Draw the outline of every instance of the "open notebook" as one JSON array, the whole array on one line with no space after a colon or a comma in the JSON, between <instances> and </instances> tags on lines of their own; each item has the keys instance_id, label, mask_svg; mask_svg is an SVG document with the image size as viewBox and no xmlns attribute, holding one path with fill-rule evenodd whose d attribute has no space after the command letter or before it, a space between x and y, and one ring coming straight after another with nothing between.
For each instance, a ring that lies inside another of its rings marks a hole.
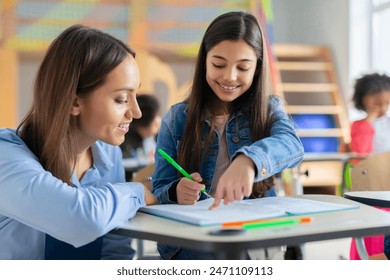
<instances>
[{"instance_id":1,"label":"open notebook","mask_svg":"<svg viewBox=\"0 0 390 280\"><path fill-rule=\"evenodd\" d=\"M268 197L264 198L254 199L234 202L227 206L222 203L216 210L208 210L209 206L213 203L213 198L200 201L193 205L188 205L168 204L147 206L139 209L139 211L150 214L179 221L201 226L216 225L228 222L245 221L272 218L290 215L300 215L359 208L355 205L330 203L298 198L284 197Z\"/></svg>"}]
</instances>

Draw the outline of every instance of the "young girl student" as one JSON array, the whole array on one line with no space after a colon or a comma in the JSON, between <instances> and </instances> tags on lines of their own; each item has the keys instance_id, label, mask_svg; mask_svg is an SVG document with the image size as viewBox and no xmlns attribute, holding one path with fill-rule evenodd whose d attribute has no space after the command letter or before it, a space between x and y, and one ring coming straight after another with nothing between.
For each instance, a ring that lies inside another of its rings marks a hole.
<instances>
[{"instance_id":1,"label":"young girl student","mask_svg":"<svg viewBox=\"0 0 390 280\"><path fill-rule=\"evenodd\" d=\"M134 120L129 128L129 132L126 134L124 142L120 146L124 158L129 158L139 163L141 166L146 165L150 165L154 163L154 156L156 143L156 139L160 126L161 121L160 108L160 103L156 96L151 94L142 94L137 96L137 102L142 113L142 117ZM126 180L129 181L133 180L134 171L126 171Z\"/></svg>"},{"instance_id":2,"label":"young girl student","mask_svg":"<svg viewBox=\"0 0 390 280\"><path fill-rule=\"evenodd\" d=\"M303 148L289 117L284 111L281 100L270 93L268 86L267 55L262 32L255 16L244 12L229 12L218 17L209 25L202 40L197 58L192 88L189 96L185 101L172 106L163 118L157 141L157 149L161 148L173 158L186 170L191 173L194 181L180 176L176 170L157 153L155 157L156 167L153 177L153 192L161 203L193 204L207 196L200 192L203 188L215 198L212 208L217 208L222 201L226 204L248 197L255 198L275 195L272 175L299 164L304 154ZM158 249L163 259L212 259L216 256L211 253L202 253L192 250L159 244Z\"/></svg>"},{"instance_id":3,"label":"young girl student","mask_svg":"<svg viewBox=\"0 0 390 280\"><path fill-rule=\"evenodd\" d=\"M366 117L360 120L353 122L351 126L351 150L358 153L366 154L384 152L390 151L390 144L388 132L390 129L390 116L386 114L389 109L390 99L390 77L384 74L373 73L371 74L367 74L356 80L353 98L353 102L356 109L366 112Z\"/></svg>"},{"instance_id":4,"label":"young girl student","mask_svg":"<svg viewBox=\"0 0 390 280\"><path fill-rule=\"evenodd\" d=\"M389 135L390 127L390 116L386 114L389 108L390 100L390 77L384 74L373 73L367 74L356 80L354 91L353 100L355 108L366 112L366 117L360 120L353 122L351 126L351 148L353 152L367 154L385 152L390 152L390 139ZM371 259L379 259L384 258L384 240L383 236L376 236L374 237L366 237L364 240L367 252ZM360 259L354 242L353 240L349 257L352 259ZM388 250L390 250L390 243L389 246ZM389 211L390 209L383 209Z\"/></svg>"},{"instance_id":5,"label":"young girl student","mask_svg":"<svg viewBox=\"0 0 390 280\"><path fill-rule=\"evenodd\" d=\"M0 259L42 259L47 258L68 259L131 258L134 252L130 246L130 239L107 234L111 230L134 216L140 207L157 202L155 197L139 183L125 183L120 146L133 120L142 116L135 98L140 84L140 77L134 51L122 42L101 31L75 24L62 32L51 44L41 64L36 77L32 107L17 129L0 129Z\"/></svg>"}]
</instances>

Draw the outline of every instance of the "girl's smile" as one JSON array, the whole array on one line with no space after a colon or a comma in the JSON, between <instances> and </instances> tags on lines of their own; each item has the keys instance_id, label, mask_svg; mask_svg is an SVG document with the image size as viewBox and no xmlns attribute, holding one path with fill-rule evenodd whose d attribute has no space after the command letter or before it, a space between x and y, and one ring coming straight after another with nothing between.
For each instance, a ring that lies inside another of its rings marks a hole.
<instances>
[{"instance_id":1,"label":"girl's smile","mask_svg":"<svg viewBox=\"0 0 390 280\"><path fill-rule=\"evenodd\" d=\"M227 102L231 102L246 92L252 84L256 68L257 59L256 54L252 47L243 40L234 41L228 40L224 40L217 44L207 53L206 62L206 78L207 82L213 91L221 101Z\"/></svg>"},{"instance_id":2,"label":"girl's smile","mask_svg":"<svg viewBox=\"0 0 390 280\"><path fill-rule=\"evenodd\" d=\"M217 82L216 82L221 88L221 89L226 91L228 92L232 92L238 88L241 86L239 85L232 85L234 86L230 85L231 86L227 85L224 85L220 84Z\"/></svg>"}]
</instances>

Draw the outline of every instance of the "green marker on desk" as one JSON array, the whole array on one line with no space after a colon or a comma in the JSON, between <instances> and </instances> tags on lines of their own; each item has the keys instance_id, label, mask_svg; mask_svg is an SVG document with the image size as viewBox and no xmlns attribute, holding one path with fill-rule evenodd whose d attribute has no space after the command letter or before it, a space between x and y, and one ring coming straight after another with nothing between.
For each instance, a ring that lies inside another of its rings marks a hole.
<instances>
[{"instance_id":1,"label":"green marker on desk","mask_svg":"<svg viewBox=\"0 0 390 280\"><path fill-rule=\"evenodd\" d=\"M158 149L158 153L174 167L183 175L187 178L191 180L193 180L192 176L188 173L173 159L164 151L160 148ZM205 189L202 189L201 192L202 192L209 198L211 198L211 196L207 193Z\"/></svg>"}]
</instances>

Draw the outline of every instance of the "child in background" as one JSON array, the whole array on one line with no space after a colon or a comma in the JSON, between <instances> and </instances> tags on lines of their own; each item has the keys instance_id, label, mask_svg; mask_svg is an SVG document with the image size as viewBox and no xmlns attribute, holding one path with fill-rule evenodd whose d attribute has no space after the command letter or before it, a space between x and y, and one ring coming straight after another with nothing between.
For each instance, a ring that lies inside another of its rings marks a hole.
<instances>
[{"instance_id":1,"label":"child in background","mask_svg":"<svg viewBox=\"0 0 390 280\"><path fill-rule=\"evenodd\" d=\"M390 127L390 117L386 114L389 108L390 98L390 77L384 74L382 75L376 73L364 75L356 81L353 99L354 105L356 109L364 111L367 115L364 119L353 122L351 128L351 148L353 152L364 154L376 153L390 151L390 139L389 135Z\"/></svg>"},{"instance_id":2,"label":"child in background","mask_svg":"<svg viewBox=\"0 0 390 280\"><path fill-rule=\"evenodd\" d=\"M276 195L273 185L273 175L300 163L304 153L302 144L289 117L284 110L280 98L270 94L269 84L266 46L262 32L256 18L252 15L244 12L229 12L218 17L209 25L202 40L196 63L193 85L189 96L185 101L172 106L163 118L157 141L157 148L165 151L193 176L194 181L180 176L174 167L156 153L155 160L156 167L153 177L153 192L161 203L193 204L207 197L199 191L205 188L214 198L213 208L217 208L222 200L226 204L249 197L254 198ZM159 244L158 249L163 259L216 259L215 254Z\"/></svg>"},{"instance_id":3,"label":"child in background","mask_svg":"<svg viewBox=\"0 0 390 280\"><path fill-rule=\"evenodd\" d=\"M130 158L139 161L140 165L147 165L153 163L156 144L156 137L160 128L161 121L160 110L160 105L156 96L148 94L137 95L137 102L142 113L142 117L138 119L134 119L129 128L128 132L125 136L125 141L120 145L123 154L123 158ZM132 171L126 171L126 180L131 181L133 176Z\"/></svg>"},{"instance_id":4,"label":"child in background","mask_svg":"<svg viewBox=\"0 0 390 280\"><path fill-rule=\"evenodd\" d=\"M353 152L364 154L378 153L390 151L390 117L386 114L389 108L390 100L390 77L384 74L372 73L363 76L356 80L353 98L354 105L356 109L364 111L367 115L364 119L353 122L351 128L351 148ZM381 259L385 258L383 253L384 249L384 240L383 236L364 237L364 240L367 252L371 259ZM350 255L350 259L360 259L357 251L355 242L352 240ZM390 209L381 208L389 212Z\"/></svg>"},{"instance_id":5,"label":"child in background","mask_svg":"<svg viewBox=\"0 0 390 280\"><path fill-rule=\"evenodd\" d=\"M140 183L126 183L121 152L119 145L123 142L129 126L133 119L142 117L136 99L137 91L140 85L140 75L133 50L121 41L99 30L75 24L62 32L51 44L39 68L35 81L33 106L17 129L0 129L0 259L132 259L134 252L130 245L131 239L107 233L134 216L140 207L157 202L156 198Z\"/></svg>"}]
</instances>

